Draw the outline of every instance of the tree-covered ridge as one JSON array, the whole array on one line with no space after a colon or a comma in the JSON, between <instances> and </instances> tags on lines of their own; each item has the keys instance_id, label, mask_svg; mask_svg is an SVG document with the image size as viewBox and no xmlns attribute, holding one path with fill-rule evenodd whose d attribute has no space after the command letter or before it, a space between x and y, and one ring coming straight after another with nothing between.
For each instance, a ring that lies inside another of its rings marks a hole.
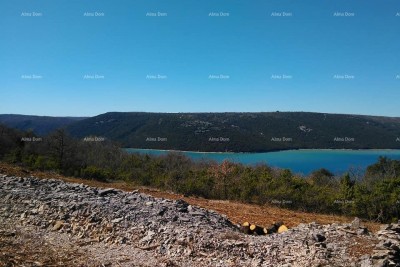
<instances>
[{"instance_id":1,"label":"tree-covered ridge","mask_svg":"<svg viewBox=\"0 0 400 267\"><path fill-rule=\"evenodd\" d=\"M231 151L236 152L257 152L290 149L400 149L400 118L315 113L297 112L243 113L123 113L112 112L86 119L67 126L67 130L73 137L82 138L92 135L103 136L119 143L124 147L194 151L217 152Z\"/></svg>"},{"instance_id":2,"label":"tree-covered ridge","mask_svg":"<svg viewBox=\"0 0 400 267\"><path fill-rule=\"evenodd\" d=\"M335 176L326 169L317 170L307 176L297 175L288 170L272 168L264 164L249 166L227 161L220 163L209 161L194 162L180 153L170 153L164 156L156 157L138 154L126 154L120 147L109 141L95 142L72 138L63 130L57 130L37 142L20 140L35 137L32 133L23 133L0 125L0 160L38 170L48 170L71 176L105 181L122 180L138 185L150 186L183 194L218 199L236 200L251 203L276 205L288 209L322 213L348 215L384 222L397 221L400 217L400 161L382 158L375 164L368 167L365 175L349 171L343 176Z\"/></svg>"},{"instance_id":3,"label":"tree-covered ridge","mask_svg":"<svg viewBox=\"0 0 400 267\"><path fill-rule=\"evenodd\" d=\"M45 135L59 128L64 127L70 124L80 120L85 119L85 117L61 117L39 116L24 115L4 114L0 114L0 123L8 126L9 127L18 129L24 131L31 131L38 135Z\"/></svg>"}]
</instances>

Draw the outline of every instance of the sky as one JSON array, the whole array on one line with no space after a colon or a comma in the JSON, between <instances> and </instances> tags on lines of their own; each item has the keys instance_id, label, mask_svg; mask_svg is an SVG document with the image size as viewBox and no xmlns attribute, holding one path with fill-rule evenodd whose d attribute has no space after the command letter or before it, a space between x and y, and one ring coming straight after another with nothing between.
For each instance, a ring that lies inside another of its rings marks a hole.
<instances>
[{"instance_id":1,"label":"sky","mask_svg":"<svg viewBox=\"0 0 400 267\"><path fill-rule=\"evenodd\" d=\"M62 116L91 116L111 111L184 112L233 112L300 111L395 116L400 117L400 0L301 0L95 0L2 0L0 6L0 114L20 114Z\"/></svg>"}]
</instances>

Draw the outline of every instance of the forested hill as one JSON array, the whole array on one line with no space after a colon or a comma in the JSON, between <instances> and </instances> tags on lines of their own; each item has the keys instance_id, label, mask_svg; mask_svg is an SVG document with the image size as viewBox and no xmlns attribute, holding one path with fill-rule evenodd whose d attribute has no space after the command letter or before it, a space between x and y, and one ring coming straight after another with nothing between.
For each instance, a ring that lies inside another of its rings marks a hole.
<instances>
[{"instance_id":1,"label":"forested hill","mask_svg":"<svg viewBox=\"0 0 400 267\"><path fill-rule=\"evenodd\" d=\"M24 115L6 114L2 114L0 117L0 124L3 124L9 127L24 131L31 131L38 135L45 135L55 130L56 129L64 127L72 123L86 118L84 117L60 117L40 116Z\"/></svg>"},{"instance_id":2,"label":"forested hill","mask_svg":"<svg viewBox=\"0 0 400 267\"><path fill-rule=\"evenodd\" d=\"M400 118L368 116L296 112L244 113L144 113L136 112L126 113L110 112L76 122L67 126L67 131L75 137L84 138L90 136L104 137L120 143L123 147L195 151L210 151L257 152L277 150L306 148L333 149L400 149Z\"/></svg>"}]
</instances>

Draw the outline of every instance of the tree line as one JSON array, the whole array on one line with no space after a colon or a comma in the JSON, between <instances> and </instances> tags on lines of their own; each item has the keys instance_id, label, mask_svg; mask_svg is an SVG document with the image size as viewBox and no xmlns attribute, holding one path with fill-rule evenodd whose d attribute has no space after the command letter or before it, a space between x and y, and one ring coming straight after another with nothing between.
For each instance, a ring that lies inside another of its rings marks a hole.
<instances>
[{"instance_id":1,"label":"tree line","mask_svg":"<svg viewBox=\"0 0 400 267\"><path fill-rule=\"evenodd\" d=\"M225 161L221 163L210 161L194 161L180 153L171 153L161 156L154 156L139 154L129 154L123 151L119 145L110 141L98 142L90 142L70 137L62 128L46 136L40 141L22 141L36 136L31 132L23 132L0 125L0 161L21 165L33 170L52 171L65 175L108 182L120 180L139 186L148 186L183 194L213 199L234 200L248 203L277 205L283 208L310 212L354 216L381 222L397 221L400 217L400 161L382 157L364 172L350 171L338 177L325 169L319 169L306 176L293 173L289 170L273 168L265 164L247 165Z\"/></svg>"}]
</instances>

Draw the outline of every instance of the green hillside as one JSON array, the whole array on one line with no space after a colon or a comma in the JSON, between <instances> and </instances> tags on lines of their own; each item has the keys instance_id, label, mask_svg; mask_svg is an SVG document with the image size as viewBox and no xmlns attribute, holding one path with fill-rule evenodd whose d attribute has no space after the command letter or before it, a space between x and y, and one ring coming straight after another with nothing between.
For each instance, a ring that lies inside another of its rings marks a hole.
<instances>
[{"instance_id":1,"label":"green hillside","mask_svg":"<svg viewBox=\"0 0 400 267\"><path fill-rule=\"evenodd\" d=\"M256 152L290 149L310 149L314 148L323 149L400 149L400 118L354 115L295 112L245 113L142 113L136 112L126 113L110 112L76 122L68 126L67 130L75 137L100 136L119 142L123 147L197 151L211 151Z\"/></svg>"},{"instance_id":2,"label":"green hillside","mask_svg":"<svg viewBox=\"0 0 400 267\"><path fill-rule=\"evenodd\" d=\"M40 116L24 115L4 114L0 114L0 123L12 128L18 129L22 131L31 131L38 135L45 135L59 128L65 127L67 125L85 118L86 117L60 117Z\"/></svg>"}]
</instances>

